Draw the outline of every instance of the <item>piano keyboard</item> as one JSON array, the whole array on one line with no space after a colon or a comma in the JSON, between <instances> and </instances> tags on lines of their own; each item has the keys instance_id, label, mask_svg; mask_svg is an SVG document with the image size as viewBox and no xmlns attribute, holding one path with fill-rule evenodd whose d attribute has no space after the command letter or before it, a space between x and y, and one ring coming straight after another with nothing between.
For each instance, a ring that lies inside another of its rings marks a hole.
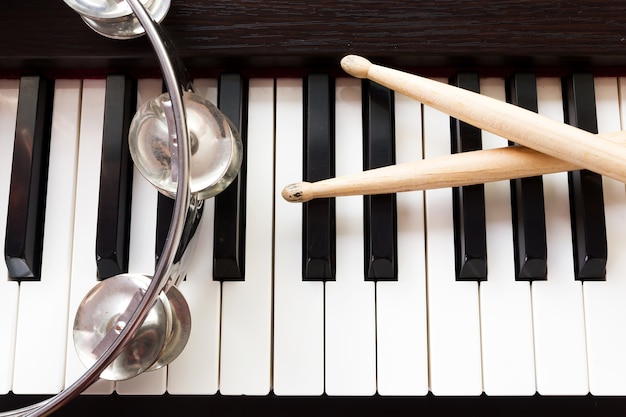
<instances>
[{"instance_id":1,"label":"piano keyboard","mask_svg":"<svg viewBox=\"0 0 626 417\"><path fill-rule=\"evenodd\" d=\"M372 201L365 212L363 197L342 197L305 216L334 212L334 219L306 220L328 228L317 232L303 226L303 207L282 201L280 190L287 184L301 179L309 164L301 157L315 134L310 132L310 122L331 114L326 130L335 139L320 145L334 154L334 174L341 175L363 170L364 137L373 135L369 117L392 117L387 131L396 163L450 153L452 136L450 117L395 93L387 102L357 79L313 77L306 79L251 79L244 83L242 116L246 145L245 201L235 193L235 210L241 210L246 233L232 244L236 264L244 271L242 279L214 279L214 233L221 227L217 199L207 200L194 261L180 287L192 310L193 330L186 350L170 367L121 382L100 381L87 391L93 394L201 395L298 396L448 396L617 395L626 395L626 306L623 302L626 198L624 185L607 178L601 179L608 257L604 280L576 279L582 262L597 255L594 248L577 245L573 236L598 232L592 222L587 225L592 231L572 231L567 172L543 176L547 276L516 280L521 265L529 259L515 260L517 238L511 199L516 190L507 182L484 184L486 280L457 280L457 264L472 256L467 245L455 259L463 232L455 231L453 192L449 189L398 194L394 203ZM98 279L96 248L106 80L59 80L55 82L40 280L12 280L3 262L0 283L0 393L55 394L76 379L85 370L74 354L71 330L77 304ZM150 274L154 272L158 193L135 171L132 177L132 196L128 246L128 271ZM0 80L0 171L0 241L4 245L20 80ZM599 133L622 130L624 79L597 78L591 83ZM537 112L572 124L571 105L560 78L536 78ZM337 236L324 244L331 250L311 264L318 277L307 277L305 234L327 238L334 222ZM496 78L480 79L480 93L506 101L507 80ZM204 79L195 81L196 91L217 103L224 80ZM161 80L138 80L137 105L161 93ZM373 231L381 223L367 213L378 212L395 219L396 230ZM483 149L503 146L505 140L485 132L479 133ZM307 106L306 99L324 100L323 91L329 91L328 108ZM366 276L366 271L381 271L393 264L391 277ZM386 233L397 250L385 254L389 246L378 244ZM465 232L474 227L471 218L465 218ZM373 235L373 244L363 237Z\"/></svg>"}]
</instances>

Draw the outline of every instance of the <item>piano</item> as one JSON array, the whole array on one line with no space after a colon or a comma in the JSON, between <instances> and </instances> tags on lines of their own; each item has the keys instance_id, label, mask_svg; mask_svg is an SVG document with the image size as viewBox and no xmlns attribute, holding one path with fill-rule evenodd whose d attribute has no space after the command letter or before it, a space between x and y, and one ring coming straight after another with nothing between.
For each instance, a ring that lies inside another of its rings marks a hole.
<instances>
[{"instance_id":1,"label":"piano","mask_svg":"<svg viewBox=\"0 0 626 417\"><path fill-rule=\"evenodd\" d=\"M626 319L622 252L626 195L624 185L586 171L468 187L372 197L347 197L295 205L281 200L281 187L304 178L312 180L469 149L503 146L504 141L374 84L349 78L339 68L340 57L353 52L377 62L472 89L600 134L623 129L626 19L621 1L509 1L365 2L223 1L174 2L164 24L194 80L196 91L217 104L242 130L246 160L238 181L223 195L206 202L194 261L181 288L192 309L193 332L185 352L167 368L118 383L100 381L54 415L179 415L199 410L217 415L318 415L430 413L445 416L498 414L547 416L555 414L614 415L626 412ZM157 193L130 165L123 140L134 108L163 90L158 65L146 38L118 42L97 36L61 1L6 2L0 20L0 137L3 151L0 167L0 242L6 255L16 239L36 239L26 252L11 253L0 278L0 411L46 399L72 382L83 370L70 341L74 313L82 297L99 280L123 270L152 274L166 230L171 202ZM43 148L23 160L18 138ZM36 206L20 195L27 188Z\"/></svg>"}]
</instances>

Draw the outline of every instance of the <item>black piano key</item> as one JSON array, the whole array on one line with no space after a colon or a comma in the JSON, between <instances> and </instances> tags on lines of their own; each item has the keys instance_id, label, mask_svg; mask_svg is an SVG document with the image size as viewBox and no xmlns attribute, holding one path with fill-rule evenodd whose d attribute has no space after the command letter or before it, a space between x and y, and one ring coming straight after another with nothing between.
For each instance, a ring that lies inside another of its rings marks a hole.
<instances>
[{"instance_id":1,"label":"black piano key","mask_svg":"<svg viewBox=\"0 0 626 417\"><path fill-rule=\"evenodd\" d=\"M547 275L547 249L543 181L541 176L511 180L511 189L512 209L515 269L516 280L545 280ZM507 101L534 112L538 112L536 82L535 74L530 73L517 73L507 80Z\"/></svg>"},{"instance_id":2,"label":"black piano key","mask_svg":"<svg viewBox=\"0 0 626 417\"><path fill-rule=\"evenodd\" d=\"M136 108L136 82L122 75L109 75L106 81L105 105L99 199L96 242L96 260L98 276L101 280L128 271L128 252L130 227L130 209L132 185L132 166L128 145L128 133L132 116Z\"/></svg>"},{"instance_id":3,"label":"black piano key","mask_svg":"<svg viewBox=\"0 0 626 417\"><path fill-rule=\"evenodd\" d=\"M480 184L468 186L453 188L453 208L457 280L483 281L487 279L487 258L484 186ZM453 153L477 150L482 149L482 137L480 129L461 121L451 118L451 149ZM478 92L480 88L478 75L474 73L460 73L450 82L458 87Z\"/></svg>"},{"instance_id":4,"label":"black piano key","mask_svg":"<svg viewBox=\"0 0 626 417\"><path fill-rule=\"evenodd\" d=\"M364 214L365 276L367 280L397 280L397 239L396 198L395 194L384 194L380 195L364 196ZM382 167L395 164L395 140L393 114L393 95L392 91L373 82L363 81L363 122L364 170Z\"/></svg>"},{"instance_id":5,"label":"black piano key","mask_svg":"<svg viewBox=\"0 0 626 417\"><path fill-rule=\"evenodd\" d=\"M586 170L569 172L570 205L573 239L575 275L577 280L605 280L607 253L606 225L603 202L602 178L599 174ZM594 78L592 74L584 73L578 73L565 78L563 88L566 123L573 125L593 133L597 133L597 122L595 100Z\"/></svg>"},{"instance_id":6,"label":"black piano key","mask_svg":"<svg viewBox=\"0 0 626 417\"><path fill-rule=\"evenodd\" d=\"M174 209L175 200L159 192L157 199L157 221L156 228L155 251L155 257L157 264L163 251L169 230Z\"/></svg>"},{"instance_id":7,"label":"black piano key","mask_svg":"<svg viewBox=\"0 0 626 417\"><path fill-rule=\"evenodd\" d=\"M306 81L304 89L304 152L303 177L305 181L317 181L330 178L335 176L334 129L334 82L327 74L310 74ZM336 264L336 249L335 198L323 198L310 201L303 204L303 280L313 280L320 281L335 280Z\"/></svg>"},{"instance_id":8,"label":"black piano key","mask_svg":"<svg viewBox=\"0 0 626 417\"><path fill-rule=\"evenodd\" d=\"M166 242L170 227L175 206L175 200L159 192L157 199L157 212L155 250L155 264L159 262ZM197 231L202 214L203 209L203 205L200 205L195 212L188 211L180 242L174 256L173 262L178 264L185 255L190 253L186 249ZM183 279L186 279L186 275L183 273Z\"/></svg>"},{"instance_id":9,"label":"black piano key","mask_svg":"<svg viewBox=\"0 0 626 417\"><path fill-rule=\"evenodd\" d=\"M157 193L157 212L155 236L155 267L159 260L164 248L167 236L170 226L175 204L175 200L159 192ZM163 81L162 86L162 92L167 92L167 87Z\"/></svg>"},{"instance_id":10,"label":"black piano key","mask_svg":"<svg viewBox=\"0 0 626 417\"><path fill-rule=\"evenodd\" d=\"M215 197L213 273L214 280L244 280L245 272L245 223L246 201L245 187L246 179L246 139L247 107L246 100L247 82L238 74L225 74L220 77L218 95L218 107L235 125L240 132L244 150L242 165L239 174L225 190Z\"/></svg>"},{"instance_id":11,"label":"black piano key","mask_svg":"<svg viewBox=\"0 0 626 417\"><path fill-rule=\"evenodd\" d=\"M5 242L5 258L10 278L20 280L40 280L46 196L53 95L53 83L40 77L33 76L20 79L13 157Z\"/></svg>"}]
</instances>

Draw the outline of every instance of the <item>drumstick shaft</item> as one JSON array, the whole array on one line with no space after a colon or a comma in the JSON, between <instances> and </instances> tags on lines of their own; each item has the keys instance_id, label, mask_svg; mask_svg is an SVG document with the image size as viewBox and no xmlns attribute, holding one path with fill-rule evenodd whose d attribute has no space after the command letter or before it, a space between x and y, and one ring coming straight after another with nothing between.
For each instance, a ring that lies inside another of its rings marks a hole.
<instances>
[{"instance_id":1,"label":"drumstick shaft","mask_svg":"<svg viewBox=\"0 0 626 417\"><path fill-rule=\"evenodd\" d=\"M500 148L459 153L379 168L311 183L304 182L288 185L281 194L288 202L303 202L318 198L353 195L370 195L461 186L575 170L581 168L576 165L521 146L512 146ZM626 148L626 132L620 131L596 136Z\"/></svg>"},{"instance_id":2,"label":"drumstick shaft","mask_svg":"<svg viewBox=\"0 0 626 417\"><path fill-rule=\"evenodd\" d=\"M311 183L304 182L288 185L283 191L282 195L286 200L294 202L303 202L318 198L353 195L370 195L439 188L453 187L560 172L580 169L576 165L521 146L513 146L488 150L466 152L422 160L379 168Z\"/></svg>"},{"instance_id":3,"label":"drumstick shaft","mask_svg":"<svg viewBox=\"0 0 626 417\"><path fill-rule=\"evenodd\" d=\"M364 58L352 55L342 59L342 66L346 72L356 77L369 79L477 127L538 151L569 162L579 167L583 167L626 183L626 148L589 132L552 120L533 112L492 98L436 81L370 63Z\"/></svg>"}]
</instances>

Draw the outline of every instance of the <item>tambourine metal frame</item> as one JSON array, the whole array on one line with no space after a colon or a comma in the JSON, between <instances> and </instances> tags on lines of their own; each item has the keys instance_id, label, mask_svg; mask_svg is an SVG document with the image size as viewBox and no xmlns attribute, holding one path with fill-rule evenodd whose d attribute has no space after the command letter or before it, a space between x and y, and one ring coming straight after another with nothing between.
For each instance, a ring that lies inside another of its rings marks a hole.
<instances>
[{"instance_id":1,"label":"tambourine metal frame","mask_svg":"<svg viewBox=\"0 0 626 417\"><path fill-rule=\"evenodd\" d=\"M45 416L57 410L98 380L100 375L121 352L139 328L161 292L177 284L184 270L178 263L183 262L185 257L177 260L177 253L186 229L189 223L198 221L199 215L198 210L203 202L192 196L190 189L190 152L187 125L182 93L186 86L181 83L180 64L173 60L163 39L163 35L158 25L146 10L139 0L125 0L142 26L156 53L170 97L171 105L171 112L168 118L168 129L171 137L175 137L177 141L176 160L171 163L177 163L177 188L173 214L163 251L156 266L156 270L151 282L143 296L136 305L129 305L128 311L134 310L126 325L97 361L75 382L57 395L41 402L19 409L0 413L0 417L19 416Z\"/></svg>"}]
</instances>

